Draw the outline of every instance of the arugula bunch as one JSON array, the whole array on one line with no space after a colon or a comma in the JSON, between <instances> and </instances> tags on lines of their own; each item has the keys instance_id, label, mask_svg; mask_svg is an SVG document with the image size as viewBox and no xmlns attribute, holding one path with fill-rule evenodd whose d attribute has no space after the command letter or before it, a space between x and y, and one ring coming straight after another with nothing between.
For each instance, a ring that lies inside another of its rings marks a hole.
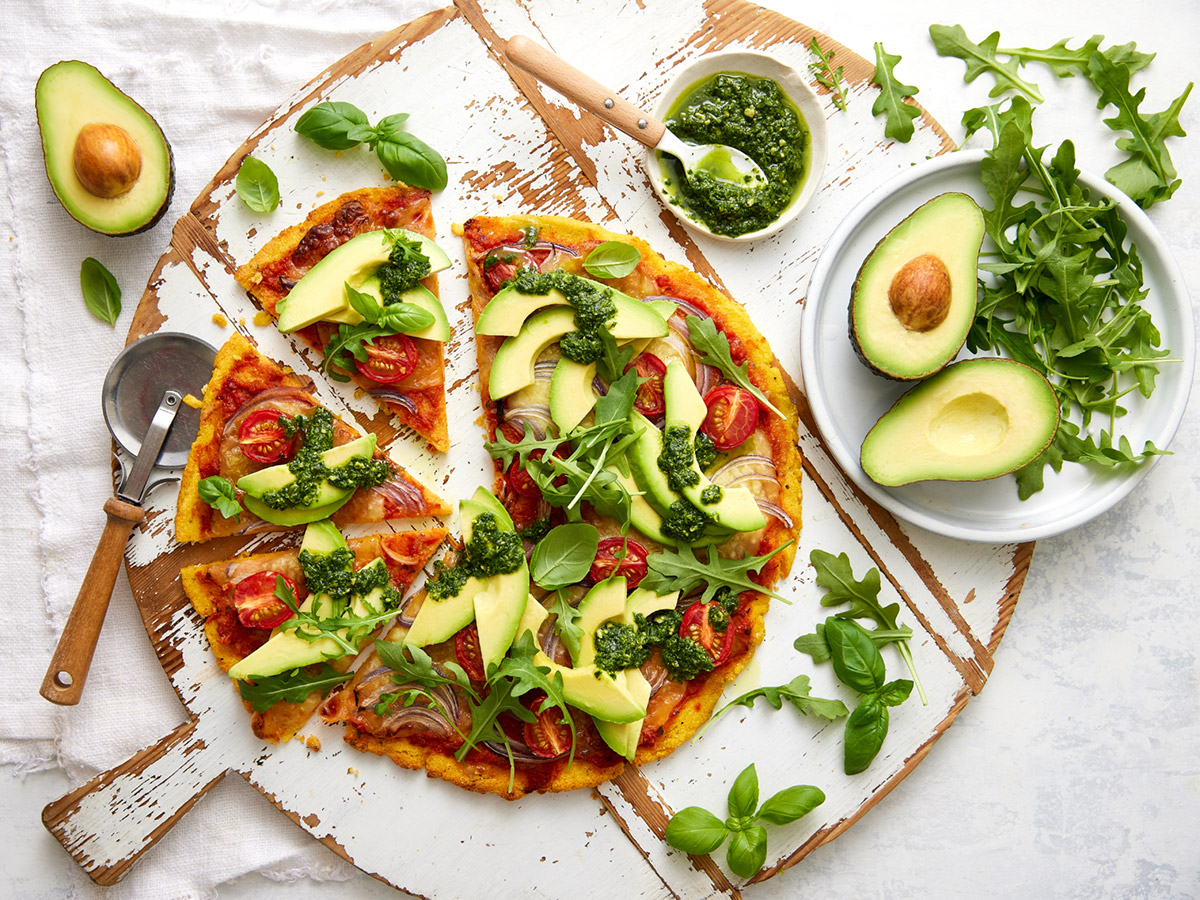
<instances>
[{"instance_id":1,"label":"arugula bunch","mask_svg":"<svg viewBox=\"0 0 1200 900\"><path fill-rule=\"evenodd\" d=\"M824 802L826 796L820 789L810 785L796 785L780 791L759 805L759 784L756 769L752 762L735 780L728 795L728 817L724 821L708 810L694 806L685 808L674 814L667 825L664 836L668 844L687 853L700 855L714 852L732 835L726 858L731 871L744 878L750 878L762 868L767 854L767 832L760 822L782 825L798 820Z\"/></svg>"},{"instance_id":2,"label":"arugula bunch","mask_svg":"<svg viewBox=\"0 0 1200 900\"><path fill-rule=\"evenodd\" d=\"M538 648L531 632L525 630L499 665L490 664L487 674L485 691L477 691L463 669L454 660L435 663L423 649L405 644L376 641L375 648L382 662L394 671L392 678L398 687L397 693L382 695L382 702L401 701L406 707L422 701L437 709L458 730L453 718L432 692L437 687L448 687L467 701L470 711L470 730L465 734L459 730L463 743L455 752L455 758L461 762L471 750L484 741L493 741L503 745L509 757L510 773L509 791L513 789L515 774L515 761L510 740L500 723L500 717L506 713L525 723L534 722L537 716L521 700L533 692L544 692L547 702L557 708L571 733L571 746L567 764L573 759L576 741L576 728L565 699L561 673L550 676L548 668L535 665L533 661Z\"/></svg>"}]
</instances>

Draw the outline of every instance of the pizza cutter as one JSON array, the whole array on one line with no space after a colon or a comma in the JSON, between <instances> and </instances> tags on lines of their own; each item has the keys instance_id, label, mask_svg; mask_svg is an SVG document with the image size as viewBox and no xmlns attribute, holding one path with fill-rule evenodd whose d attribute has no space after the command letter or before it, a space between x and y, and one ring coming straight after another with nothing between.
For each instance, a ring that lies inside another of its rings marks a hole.
<instances>
[{"instance_id":1,"label":"pizza cutter","mask_svg":"<svg viewBox=\"0 0 1200 900\"><path fill-rule=\"evenodd\" d=\"M178 479L178 470L185 464L199 425L199 411L182 402L185 395L200 396L211 374L216 351L211 345L188 334L161 332L141 338L120 353L105 376L102 397L105 421L119 449L115 453L122 474L114 496L105 502L106 524L40 689L41 696L60 705L78 704L123 556L123 550L133 527L144 519L143 500L152 487Z\"/></svg>"}]
</instances>

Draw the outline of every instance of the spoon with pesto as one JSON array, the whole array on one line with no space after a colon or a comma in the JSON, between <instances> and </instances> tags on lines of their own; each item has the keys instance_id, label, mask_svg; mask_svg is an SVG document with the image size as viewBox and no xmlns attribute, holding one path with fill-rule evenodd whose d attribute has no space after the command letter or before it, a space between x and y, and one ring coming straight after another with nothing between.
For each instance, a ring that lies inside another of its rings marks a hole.
<instances>
[{"instance_id":1,"label":"spoon with pesto","mask_svg":"<svg viewBox=\"0 0 1200 900\"><path fill-rule=\"evenodd\" d=\"M701 176L754 190L768 183L766 175L753 159L736 148L719 144L695 144L684 141L671 132L662 122L625 100L526 36L516 35L507 41L505 55L513 64L559 92L583 108L652 149L679 159L684 175L690 182Z\"/></svg>"}]
</instances>

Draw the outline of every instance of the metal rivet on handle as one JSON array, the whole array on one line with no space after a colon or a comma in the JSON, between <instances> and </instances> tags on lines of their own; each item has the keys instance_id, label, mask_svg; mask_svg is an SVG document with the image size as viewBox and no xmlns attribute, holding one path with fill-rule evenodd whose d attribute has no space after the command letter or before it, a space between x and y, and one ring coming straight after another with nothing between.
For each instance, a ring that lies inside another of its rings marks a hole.
<instances>
[{"instance_id":1,"label":"metal rivet on handle","mask_svg":"<svg viewBox=\"0 0 1200 900\"><path fill-rule=\"evenodd\" d=\"M637 121L637 127L643 130L648 127L648 120L642 118Z\"/></svg>"},{"instance_id":2,"label":"metal rivet on handle","mask_svg":"<svg viewBox=\"0 0 1200 900\"><path fill-rule=\"evenodd\" d=\"M612 109L614 106L614 102L612 98L606 98L603 102L604 107L607 109Z\"/></svg>"}]
</instances>

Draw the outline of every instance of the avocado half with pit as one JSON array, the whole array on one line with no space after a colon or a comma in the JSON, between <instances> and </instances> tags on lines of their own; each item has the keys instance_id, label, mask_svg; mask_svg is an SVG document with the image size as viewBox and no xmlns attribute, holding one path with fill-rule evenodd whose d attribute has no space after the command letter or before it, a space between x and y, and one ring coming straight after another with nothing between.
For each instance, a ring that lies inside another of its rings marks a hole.
<instances>
[{"instance_id":1,"label":"avocado half with pit","mask_svg":"<svg viewBox=\"0 0 1200 900\"><path fill-rule=\"evenodd\" d=\"M864 439L860 459L863 470L873 481L889 487L929 480L980 481L1010 473L1036 459L1054 439L1059 421L1059 407L1053 387L1040 373L1022 363L1002 358L979 358L957 362L905 393L878 421Z\"/></svg>"},{"instance_id":2,"label":"avocado half with pit","mask_svg":"<svg viewBox=\"0 0 1200 900\"><path fill-rule=\"evenodd\" d=\"M58 199L70 215L90 230L109 235L129 235L144 231L155 225L167 210L174 187L174 165L170 147L154 118L89 64L74 60L59 62L42 72L35 89L36 109L47 176Z\"/></svg>"},{"instance_id":3,"label":"avocado half with pit","mask_svg":"<svg viewBox=\"0 0 1200 900\"><path fill-rule=\"evenodd\" d=\"M860 359L877 374L896 380L918 380L944 368L961 350L975 316L978 258L985 229L982 212L974 200L964 193L943 193L924 204L886 234L862 264L852 289L849 320L850 338Z\"/></svg>"}]
</instances>

